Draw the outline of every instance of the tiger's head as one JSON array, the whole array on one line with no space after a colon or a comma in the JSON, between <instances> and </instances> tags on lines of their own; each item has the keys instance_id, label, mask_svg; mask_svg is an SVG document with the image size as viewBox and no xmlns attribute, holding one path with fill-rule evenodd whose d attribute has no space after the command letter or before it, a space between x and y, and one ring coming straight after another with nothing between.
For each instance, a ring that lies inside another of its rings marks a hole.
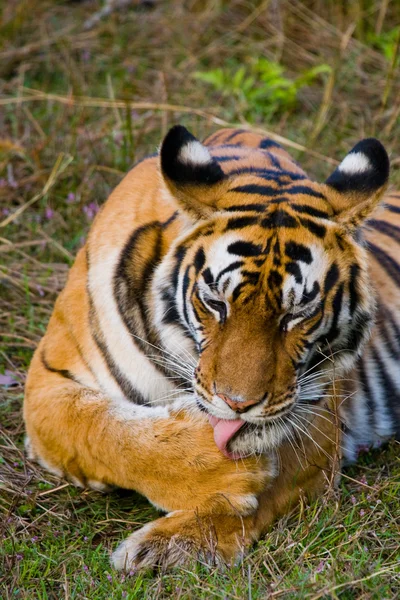
<instances>
[{"instance_id":1,"label":"tiger's head","mask_svg":"<svg viewBox=\"0 0 400 600\"><path fill-rule=\"evenodd\" d=\"M361 227L378 203L386 186L389 172L389 161L385 150L377 140L367 138L356 145L324 184L312 182L282 149L272 153L262 147L226 147L227 160L221 161L221 146L204 146L184 128L177 126L167 134L160 151L161 174L170 195L188 217L187 230L174 244L159 266L154 281L154 291L157 298L155 320L163 346L186 364L186 374L191 380L198 404L209 416L218 448L231 456L264 451L277 445L287 436L295 418L301 428L301 407L305 404L322 402L332 378L341 376L353 366L369 334L374 315L374 295L369 281L367 251L362 242ZM193 344L195 360L186 358Z\"/></svg>"}]
</instances>

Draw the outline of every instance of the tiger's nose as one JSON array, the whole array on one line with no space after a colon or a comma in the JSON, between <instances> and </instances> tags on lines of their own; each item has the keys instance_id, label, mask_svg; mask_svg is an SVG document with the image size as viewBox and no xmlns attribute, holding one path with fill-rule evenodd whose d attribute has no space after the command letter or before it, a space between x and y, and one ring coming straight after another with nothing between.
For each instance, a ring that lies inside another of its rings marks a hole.
<instances>
[{"instance_id":1,"label":"tiger's nose","mask_svg":"<svg viewBox=\"0 0 400 600\"><path fill-rule=\"evenodd\" d=\"M253 400L239 401L233 400L229 397L224 394L218 393L217 396L223 400L231 409L238 413L242 413L247 411L251 407L259 403L259 400Z\"/></svg>"}]
</instances>

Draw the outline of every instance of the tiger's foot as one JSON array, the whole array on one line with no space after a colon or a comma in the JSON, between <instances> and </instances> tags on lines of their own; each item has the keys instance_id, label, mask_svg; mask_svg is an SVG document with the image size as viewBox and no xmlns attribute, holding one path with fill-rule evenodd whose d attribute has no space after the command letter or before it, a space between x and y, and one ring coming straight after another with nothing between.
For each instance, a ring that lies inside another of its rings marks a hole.
<instances>
[{"instance_id":1,"label":"tiger's foot","mask_svg":"<svg viewBox=\"0 0 400 600\"><path fill-rule=\"evenodd\" d=\"M211 565L229 565L240 561L248 548L257 537L253 525L254 518L223 515L201 515L193 511L176 511L164 517L147 524L124 540L113 554L111 560L114 567L119 570L136 571L142 569L159 567L165 569L190 563L196 560Z\"/></svg>"}]
</instances>

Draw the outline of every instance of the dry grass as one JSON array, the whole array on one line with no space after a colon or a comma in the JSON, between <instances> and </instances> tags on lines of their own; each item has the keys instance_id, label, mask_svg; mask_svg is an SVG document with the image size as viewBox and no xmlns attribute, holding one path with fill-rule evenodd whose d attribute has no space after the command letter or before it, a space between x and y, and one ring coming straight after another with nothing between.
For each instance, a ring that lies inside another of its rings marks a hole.
<instances>
[{"instance_id":1,"label":"dry grass","mask_svg":"<svg viewBox=\"0 0 400 600\"><path fill-rule=\"evenodd\" d=\"M46 327L55 297L64 284L67 271L98 207L134 161L153 151L168 127L180 121L200 137L230 123L265 131L293 151L296 158L317 178L326 177L353 143L365 136L378 136L391 152L393 184L400 185L400 82L399 71L400 9L397 1L271 0L219 0L157 1L150 7L137 0L86 30L83 23L99 9L98 2L8 0L0 9L0 210L0 374L7 374L12 387L0 387L0 597L5 598L267 598L399 598L399 466L397 445L367 455L356 469L347 470L340 495L329 497L280 522L243 565L223 574L201 567L172 574L141 575L124 579L109 570L107 553L126 532L154 517L155 511L134 494L116 493L106 497L90 492L80 492L23 460L21 407L25 375L31 354ZM261 100L254 102L238 91L218 91L193 77L196 71L209 72L221 67L235 72L242 64L248 71L259 56L284 66L284 76L291 80L322 64L331 67L300 89L295 103L269 114Z\"/></svg>"}]
</instances>

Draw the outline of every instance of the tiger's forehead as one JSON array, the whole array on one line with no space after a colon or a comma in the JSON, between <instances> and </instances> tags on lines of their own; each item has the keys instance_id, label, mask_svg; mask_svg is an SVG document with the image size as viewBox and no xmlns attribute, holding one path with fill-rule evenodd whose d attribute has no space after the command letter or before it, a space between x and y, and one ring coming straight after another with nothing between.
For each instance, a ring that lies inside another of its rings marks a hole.
<instances>
[{"instance_id":1,"label":"tiger's forehead","mask_svg":"<svg viewBox=\"0 0 400 600\"><path fill-rule=\"evenodd\" d=\"M204 253L204 260L199 274L201 280L215 292L226 298L235 300L240 296L244 297L258 293L265 295L275 307L288 311L297 305L315 301L320 293L321 286L315 282L323 280L329 265L329 254L321 243L314 240L305 231L303 236L294 236L284 230L270 231L268 236L253 225L241 231L226 231L218 235L209 236L202 240L202 245L195 255L198 256L200 251Z\"/></svg>"}]
</instances>

